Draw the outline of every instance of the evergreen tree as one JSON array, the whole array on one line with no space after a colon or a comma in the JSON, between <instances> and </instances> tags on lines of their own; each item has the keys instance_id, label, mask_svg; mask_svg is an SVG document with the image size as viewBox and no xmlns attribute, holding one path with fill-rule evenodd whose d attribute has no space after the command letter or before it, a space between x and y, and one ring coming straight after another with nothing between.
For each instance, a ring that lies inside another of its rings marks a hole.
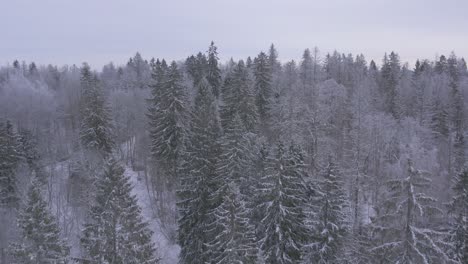
<instances>
[{"instance_id":1,"label":"evergreen tree","mask_svg":"<svg viewBox=\"0 0 468 264\"><path fill-rule=\"evenodd\" d=\"M251 171L253 167L253 156L251 144L245 129L239 116L236 114L230 128L225 128L225 133L221 145L222 153L218 161L217 168L217 173L223 181L234 182L238 185L245 195L244 191L248 189L252 175Z\"/></svg>"},{"instance_id":2,"label":"evergreen tree","mask_svg":"<svg viewBox=\"0 0 468 264\"><path fill-rule=\"evenodd\" d=\"M385 110L389 112L395 119L399 119L400 111L398 107L397 96L397 88L399 81L401 68L400 64L400 60L398 54L391 52L389 56L385 54L381 71L381 89L385 99Z\"/></svg>"},{"instance_id":3,"label":"evergreen tree","mask_svg":"<svg viewBox=\"0 0 468 264\"><path fill-rule=\"evenodd\" d=\"M193 56L193 55L188 58L187 59L185 63L187 73L191 76L193 81L194 87L196 87L201 80L207 76L208 67L208 63L209 63L205 55L200 52L196 55L198 56Z\"/></svg>"},{"instance_id":4,"label":"evergreen tree","mask_svg":"<svg viewBox=\"0 0 468 264\"><path fill-rule=\"evenodd\" d=\"M219 190L210 196L211 201L218 206L209 213L214 220L209 228L215 239L210 245L209 249L213 254L213 259L219 263L254 263L257 251L256 246L255 229L250 220L251 212L249 207L252 201L251 196L252 195L251 188L252 181L253 157L251 147L250 140L246 134L240 117L236 115L232 123L231 127L227 128L221 144L221 154L218 160L217 167L217 181L220 185Z\"/></svg>"},{"instance_id":5,"label":"evergreen tree","mask_svg":"<svg viewBox=\"0 0 468 264\"><path fill-rule=\"evenodd\" d=\"M93 75L88 65L84 63L81 69L81 87L82 91L81 104L81 118L80 137L83 147L87 150L94 151L105 157L112 152L115 143L113 139L112 130L113 127L110 115L110 110L107 106L97 76Z\"/></svg>"},{"instance_id":6,"label":"evergreen tree","mask_svg":"<svg viewBox=\"0 0 468 264\"><path fill-rule=\"evenodd\" d=\"M271 106L270 105L270 99L272 92L271 81L272 77L271 74L271 70L268 58L265 53L261 52L254 60L255 91L256 95L256 103L259 115L261 122L265 125L268 121L269 114Z\"/></svg>"},{"instance_id":7,"label":"evergreen tree","mask_svg":"<svg viewBox=\"0 0 468 264\"><path fill-rule=\"evenodd\" d=\"M281 63L278 59L278 53L274 45L272 43L271 45L268 54L268 64L270 69L271 75L271 80L272 94L276 99L281 93L282 95L282 89L284 89L284 87L282 87L282 77L283 79L282 71L282 67Z\"/></svg>"},{"instance_id":8,"label":"evergreen tree","mask_svg":"<svg viewBox=\"0 0 468 264\"><path fill-rule=\"evenodd\" d=\"M106 165L104 174L97 183L97 191L95 199L95 203L91 208L89 212L88 220L84 226L81 242L84 252L81 262L85 263L134 264L142 264L159 263L158 259L155 255L155 246L151 240L152 232L141 216L141 209L138 205L136 196L131 193L133 188L128 177L124 175L124 169L117 161L109 160Z\"/></svg>"},{"instance_id":9,"label":"evergreen tree","mask_svg":"<svg viewBox=\"0 0 468 264\"><path fill-rule=\"evenodd\" d=\"M460 75L457 58L453 52L447 61L447 69L449 77L449 87L451 88L450 95L450 122L451 130L455 135L453 146L453 150L454 154L453 163L454 171L457 172L462 168L465 162L465 144L464 135L465 131L464 127L465 113L464 99L459 87Z\"/></svg>"},{"instance_id":10,"label":"evergreen tree","mask_svg":"<svg viewBox=\"0 0 468 264\"><path fill-rule=\"evenodd\" d=\"M221 86L221 72L218 66L218 56L217 47L215 46L213 41L212 41L208 50L207 76L206 77L208 82L212 88L214 96L217 98L219 97Z\"/></svg>"},{"instance_id":11,"label":"evergreen tree","mask_svg":"<svg viewBox=\"0 0 468 264\"><path fill-rule=\"evenodd\" d=\"M261 198L261 204L259 205L263 213L263 218L261 221L261 229L260 233L264 234L260 241L260 246L263 252L266 263L278 264L281 263L299 263L302 258L302 247L308 240L308 230L305 224L305 215L303 211L306 195L305 193L306 189L303 183L303 178L305 175L305 166L303 162L299 162L295 159L293 151L286 151L281 143L275 149L274 156L268 157L266 165L266 173L264 177L260 179L257 191Z\"/></svg>"},{"instance_id":12,"label":"evergreen tree","mask_svg":"<svg viewBox=\"0 0 468 264\"><path fill-rule=\"evenodd\" d=\"M171 67L167 68L164 59L159 67L157 65L152 74L153 81L152 88L152 100L150 98L149 119L151 146L152 154L163 168L166 174L171 177L168 181L171 187L177 181L178 173L178 169L181 164L181 154L184 148L184 142L186 137L189 118L189 114L185 88L183 84L182 76L175 62L171 62Z\"/></svg>"},{"instance_id":13,"label":"evergreen tree","mask_svg":"<svg viewBox=\"0 0 468 264\"><path fill-rule=\"evenodd\" d=\"M441 55L439 59L440 60L436 62L434 69L436 73L441 74L447 71L447 60L445 56L443 55Z\"/></svg>"},{"instance_id":14,"label":"evergreen tree","mask_svg":"<svg viewBox=\"0 0 468 264\"><path fill-rule=\"evenodd\" d=\"M237 113L241 119L243 124L247 131L254 132L256 128L258 117L255 101L255 97L252 91L248 72L242 60L240 60L228 78L226 78L223 90L223 97L224 105L221 111L221 115L222 123L224 128L228 127Z\"/></svg>"},{"instance_id":15,"label":"evergreen tree","mask_svg":"<svg viewBox=\"0 0 468 264\"><path fill-rule=\"evenodd\" d=\"M212 255L209 261L211 263L240 263L238 264L256 263L257 253L257 248L254 227L250 224L248 211L245 204L240 197L240 191L235 183L226 182L213 197L222 199L222 203L214 209L211 213L215 220L208 230L214 233L213 240L209 245L208 249Z\"/></svg>"},{"instance_id":16,"label":"evergreen tree","mask_svg":"<svg viewBox=\"0 0 468 264\"><path fill-rule=\"evenodd\" d=\"M431 181L428 177L426 172L414 168L411 159L408 160L407 176L390 180L386 184L390 195L376 208L377 217L372 221L375 245L371 250L377 260L383 263L447 263L449 260L447 254L447 245L443 240L446 234L436 228L437 216L441 215L441 210L435 206L436 199L426 195L423 191L429 189Z\"/></svg>"},{"instance_id":17,"label":"evergreen tree","mask_svg":"<svg viewBox=\"0 0 468 264\"><path fill-rule=\"evenodd\" d=\"M311 246L311 257L310 262L315 263L323 264L330 263L340 263L340 255L343 251L343 246L348 230L348 200L344 188L344 183L342 179L342 175L337 166L331 159L321 173L321 178L318 183L318 195L316 199L316 204L319 208L316 217L316 225L312 227L314 235L314 240Z\"/></svg>"},{"instance_id":18,"label":"evergreen tree","mask_svg":"<svg viewBox=\"0 0 468 264\"><path fill-rule=\"evenodd\" d=\"M217 206L217 201L210 201L210 195L216 192L220 186L217 181L216 172L216 166L220 153L219 139L221 132L218 116L216 101L211 88L205 78L198 83L198 91L195 99L195 103L191 125L191 133L187 143L185 162L183 165L183 174L181 178L180 188L177 193L179 198L178 206L179 216L178 223L179 227L178 234L178 242L181 247L180 260L181 263L205 263L211 260L211 252L207 250L207 245L213 239L206 232L208 226L212 224L213 219L209 216L209 212Z\"/></svg>"},{"instance_id":19,"label":"evergreen tree","mask_svg":"<svg viewBox=\"0 0 468 264\"><path fill-rule=\"evenodd\" d=\"M312 87L313 83L313 62L310 51L309 49L306 49L303 54L299 69L299 75L300 79L303 89L303 91L306 91Z\"/></svg>"},{"instance_id":20,"label":"evergreen tree","mask_svg":"<svg viewBox=\"0 0 468 264\"><path fill-rule=\"evenodd\" d=\"M439 98L434 98L432 105L431 127L433 132L434 139L439 140L443 140L448 138L449 134L448 114L445 106L444 106Z\"/></svg>"},{"instance_id":21,"label":"evergreen tree","mask_svg":"<svg viewBox=\"0 0 468 264\"><path fill-rule=\"evenodd\" d=\"M450 204L449 205L449 211L454 217L454 221L451 227L450 234L450 241L453 245L453 258L460 263L464 264L468 264L468 169L466 166L465 169L459 173L455 179L455 183L453 187L454 195Z\"/></svg>"},{"instance_id":22,"label":"evergreen tree","mask_svg":"<svg viewBox=\"0 0 468 264\"><path fill-rule=\"evenodd\" d=\"M148 116L148 124L150 128L149 134L151 138L157 138L157 135L153 134L156 132L152 129L158 126L158 118L163 114L162 103L162 97L163 87L165 79L167 72L167 65L164 59L161 63L158 58L152 65L151 79L151 83L149 86L151 89L151 98L147 99L148 107L147 118ZM157 160L159 159L158 155L158 151L157 147L152 144L151 147L151 152L154 158Z\"/></svg>"},{"instance_id":23,"label":"evergreen tree","mask_svg":"<svg viewBox=\"0 0 468 264\"><path fill-rule=\"evenodd\" d=\"M8 121L4 123L0 121L0 207L13 208L18 206L19 196L18 198L17 183L17 179L16 170L18 165L21 160L22 153L21 150L18 137L13 128L12 124Z\"/></svg>"},{"instance_id":24,"label":"evergreen tree","mask_svg":"<svg viewBox=\"0 0 468 264\"><path fill-rule=\"evenodd\" d=\"M269 67L271 71L272 75L278 77L279 73L280 75L281 68L281 64L278 60L278 53L274 45L275 44L271 44L268 54L268 61Z\"/></svg>"},{"instance_id":25,"label":"evergreen tree","mask_svg":"<svg viewBox=\"0 0 468 264\"><path fill-rule=\"evenodd\" d=\"M35 175L41 183L45 183L47 179L42 167L41 160L41 156L39 152L38 145L36 138L29 130L24 129L20 131L19 139L21 143L23 156L30 170L35 173Z\"/></svg>"},{"instance_id":26,"label":"evergreen tree","mask_svg":"<svg viewBox=\"0 0 468 264\"><path fill-rule=\"evenodd\" d=\"M21 241L18 243L13 243L10 247L13 258L13 263L22 264L36 264L61 263L63 264L68 262L68 255L69 249L65 242L60 237L60 231L57 222L49 211L48 207L41 194L40 189L40 182L35 178L32 183L27 194L27 199L25 207L21 211L18 217L18 226L21 230Z\"/></svg>"}]
</instances>

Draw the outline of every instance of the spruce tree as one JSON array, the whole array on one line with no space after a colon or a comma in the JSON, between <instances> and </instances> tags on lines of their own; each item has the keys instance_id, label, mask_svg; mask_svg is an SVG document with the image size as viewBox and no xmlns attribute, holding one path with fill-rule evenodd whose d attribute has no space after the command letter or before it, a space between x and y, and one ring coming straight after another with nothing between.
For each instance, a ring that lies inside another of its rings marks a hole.
<instances>
[{"instance_id":1,"label":"spruce tree","mask_svg":"<svg viewBox=\"0 0 468 264\"><path fill-rule=\"evenodd\" d=\"M13 257L13 263L22 264L45 264L52 263L63 264L68 262L68 257L69 249L65 242L60 238L60 231L56 220L49 210L48 206L44 200L41 193L40 188L41 183L35 177L28 191L25 207L21 209L17 222L21 232L21 239L19 243L14 243L10 245L11 254Z\"/></svg>"},{"instance_id":2,"label":"spruce tree","mask_svg":"<svg viewBox=\"0 0 468 264\"><path fill-rule=\"evenodd\" d=\"M391 114L395 119L400 119L400 114L399 105L397 99L397 88L399 81L401 68L400 64L400 60L398 54L391 52L389 56L385 55L383 61L381 72L381 88L383 95L385 99L385 110Z\"/></svg>"},{"instance_id":3,"label":"spruce tree","mask_svg":"<svg viewBox=\"0 0 468 264\"><path fill-rule=\"evenodd\" d=\"M200 52L195 56L193 56L193 55L186 59L185 66L187 72L190 76L192 78L194 87L196 87L201 80L207 76L208 66L208 61L205 55Z\"/></svg>"},{"instance_id":4,"label":"spruce tree","mask_svg":"<svg viewBox=\"0 0 468 264\"><path fill-rule=\"evenodd\" d=\"M81 80L80 78L82 92L81 103L81 118L80 137L82 145L86 150L92 151L104 157L111 153L115 144L113 139L112 130L113 127L110 115L110 110L106 104L102 89L96 76L91 71L89 66L85 63L81 69Z\"/></svg>"},{"instance_id":5,"label":"spruce tree","mask_svg":"<svg viewBox=\"0 0 468 264\"><path fill-rule=\"evenodd\" d=\"M278 53L274 45L275 44L271 44L269 49L268 56L268 61L269 67L273 76L278 77L281 71L281 64L278 60Z\"/></svg>"},{"instance_id":6,"label":"spruce tree","mask_svg":"<svg viewBox=\"0 0 468 264\"><path fill-rule=\"evenodd\" d=\"M216 166L220 153L219 138L221 134L221 128L219 123L216 100L206 79L202 79L199 83L192 116L190 137L187 142L186 153L184 158L183 171L180 183L180 188L177 193L179 200L177 204L179 213L178 226L179 224L178 237L178 242L181 247L180 260L181 263L204 263L211 260L211 252L208 251L207 244L213 239L206 232L207 227L210 226L213 219L209 216L209 212L217 206L216 201L210 200L210 195L216 192L220 186L216 176Z\"/></svg>"},{"instance_id":7,"label":"spruce tree","mask_svg":"<svg viewBox=\"0 0 468 264\"><path fill-rule=\"evenodd\" d=\"M241 59L235 67L229 78L226 78L223 90L223 97L224 105L221 111L221 116L223 127L225 128L230 126L232 121L236 114L240 117L244 126L248 132L255 132L257 123L258 115L255 100L255 96L252 90L248 71Z\"/></svg>"},{"instance_id":8,"label":"spruce tree","mask_svg":"<svg viewBox=\"0 0 468 264\"><path fill-rule=\"evenodd\" d=\"M179 70L176 63L172 62L169 68L167 68L164 59L160 66L156 67L152 75L153 80L151 105L149 111L151 148L152 154L162 167L165 173L171 177L168 180L170 186L174 185L177 181L178 173L178 169L181 164L181 154L184 149L184 143L187 133L189 118L188 102L181 72Z\"/></svg>"},{"instance_id":9,"label":"spruce tree","mask_svg":"<svg viewBox=\"0 0 468 264\"><path fill-rule=\"evenodd\" d=\"M37 178L41 183L45 183L47 179L42 167L41 160L41 156L39 152L38 145L36 138L29 130L21 129L19 135L19 139L21 143L23 156L30 170L34 173Z\"/></svg>"},{"instance_id":10,"label":"spruce tree","mask_svg":"<svg viewBox=\"0 0 468 264\"><path fill-rule=\"evenodd\" d=\"M265 53L261 52L254 60L255 91L256 95L256 103L259 115L261 122L265 125L268 121L269 114L271 106L270 105L270 98L272 94L271 80L272 78L271 73L271 69L269 63L268 57Z\"/></svg>"},{"instance_id":11,"label":"spruce tree","mask_svg":"<svg viewBox=\"0 0 468 264\"><path fill-rule=\"evenodd\" d=\"M465 162L465 142L464 138L465 130L464 126L465 114L465 108L463 96L460 90L460 75L457 58L453 52L447 61L447 69L449 78L450 96L450 108L449 112L451 132L453 132L455 137L453 141L453 150L454 154L453 163L454 171L457 172L462 168Z\"/></svg>"},{"instance_id":12,"label":"spruce tree","mask_svg":"<svg viewBox=\"0 0 468 264\"><path fill-rule=\"evenodd\" d=\"M216 181L220 184L218 191L210 195L210 200L217 206L208 213L214 220L208 228L213 235L214 241L210 244L209 249L213 255L213 260L217 263L254 263L257 251L256 244L255 229L250 220L251 212L252 193L251 191L253 163L253 154L251 148L250 140L247 135L240 118L237 114L230 127L226 129L225 134L221 142L221 154L218 160L217 167Z\"/></svg>"},{"instance_id":13,"label":"spruce tree","mask_svg":"<svg viewBox=\"0 0 468 264\"><path fill-rule=\"evenodd\" d=\"M316 213L315 226L312 227L314 239L312 243L310 261L314 263L324 264L329 263L338 263L340 260L340 255L343 251L343 246L348 230L348 200L344 188L343 176L338 167L330 158L328 162L321 174L321 177L317 185L318 189L318 194L315 202L318 207L318 212Z\"/></svg>"},{"instance_id":14,"label":"spruce tree","mask_svg":"<svg viewBox=\"0 0 468 264\"><path fill-rule=\"evenodd\" d=\"M299 263L302 258L302 247L308 240L309 233L305 223L305 215L303 210L306 197L306 189L303 182L303 178L305 175L305 166L303 162L298 162L295 158L294 152L285 150L283 144L280 142L274 151L274 156L267 157L265 176L259 180L259 186L257 190L260 196L261 202L259 205L262 211L261 230L258 232L264 236L260 239L260 246L263 252L266 263L278 264L287 263Z\"/></svg>"},{"instance_id":15,"label":"spruce tree","mask_svg":"<svg viewBox=\"0 0 468 264\"><path fill-rule=\"evenodd\" d=\"M438 140L438 141L447 139L449 135L449 127L448 114L446 108L442 103L441 99L439 98L434 98L432 104L431 122L430 125L432 129L434 139Z\"/></svg>"},{"instance_id":16,"label":"spruce tree","mask_svg":"<svg viewBox=\"0 0 468 264\"><path fill-rule=\"evenodd\" d=\"M19 197L18 197L16 169L21 160L22 152L18 136L13 129L12 124L8 121L4 122L6 123L0 122L0 207L10 208L14 208L18 206Z\"/></svg>"},{"instance_id":17,"label":"spruce tree","mask_svg":"<svg viewBox=\"0 0 468 264\"><path fill-rule=\"evenodd\" d=\"M407 176L389 180L386 184L390 195L380 204L375 208L377 215L372 221L374 246L371 250L376 260L385 263L446 263L449 261L447 243L443 242L446 234L437 228L438 217L440 217L442 212L435 204L437 200L423 192L429 189L431 181L426 172L413 168L412 159L408 159Z\"/></svg>"},{"instance_id":18,"label":"spruce tree","mask_svg":"<svg viewBox=\"0 0 468 264\"><path fill-rule=\"evenodd\" d=\"M306 49L303 54L301 64L300 62L299 75L302 86L304 92L312 88L313 82L313 74L312 76L313 70L313 63L310 51L309 49Z\"/></svg>"},{"instance_id":19,"label":"spruce tree","mask_svg":"<svg viewBox=\"0 0 468 264\"><path fill-rule=\"evenodd\" d=\"M468 167L465 167L463 171L458 174L455 179L453 189L454 195L449 205L449 213L453 214L454 220L450 229L450 241L453 245L453 258L460 263L464 264L468 264Z\"/></svg>"},{"instance_id":20,"label":"spruce tree","mask_svg":"<svg viewBox=\"0 0 468 264\"><path fill-rule=\"evenodd\" d=\"M206 77L208 82L212 88L212 91L215 97L218 98L220 93L221 85L221 72L218 65L218 56L217 47L215 46L213 41L212 41L208 50L208 58L207 73Z\"/></svg>"},{"instance_id":21,"label":"spruce tree","mask_svg":"<svg viewBox=\"0 0 468 264\"><path fill-rule=\"evenodd\" d=\"M443 55L441 55L439 59L439 61L436 61L434 69L436 73L441 74L447 71L447 60L445 56Z\"/></svg>"},{"instance_id":22,"label":"spruce tree","mask_svg":"<svg viewBox=\"0 0 468 264\"><path fill-rule=\"evenodd\" d=\"M141 209L138 205L136 196L132 194L132 186L128 177L124 173L124 169L118 162L111 159L107 162L104 173L97 183L97 192L95 197L95 201L88 214L88 219L84 226L81 238L81 243L83 250L83 256L81 260L83 263L142 264L158 263L155 246L151 240L152 232L149 228L147 223L143 220L141 213Z\"/></svg>"},{"instance_id":23,"label":"spruce tree","mask_svg":"<svg viewBox=\"0 0 468 264\"><path fill-rule=\"evenodd\" d=\"M251 224L249 220L249 211L247 210L245 202L241 199L240 191L235 183L226 180L221 188L213 195L214 199L222 198L222 203L209 214L215 219L207 231L213 234L213 241L209 243L208 248L210 255L209 263L240 263L238 264L256 263L257 253L257 247L254 227Z\"/></svg>"},{"instance_id":24,"label":"spruce tree","mask_svg":"<svg viewBox=\"0 0 468 264\"><path fill-rule=\"evenodd\" d=\"M220 156L217 166L217 172L224 181L234 182L240 186L241 190L245 190L249 187L251 176L252 178L253 159L252 146L245 128L239 116L236 114L232 122L231 126L225 129L223 138L221 145L222 153Z\"/></svg>"}]
</instances>

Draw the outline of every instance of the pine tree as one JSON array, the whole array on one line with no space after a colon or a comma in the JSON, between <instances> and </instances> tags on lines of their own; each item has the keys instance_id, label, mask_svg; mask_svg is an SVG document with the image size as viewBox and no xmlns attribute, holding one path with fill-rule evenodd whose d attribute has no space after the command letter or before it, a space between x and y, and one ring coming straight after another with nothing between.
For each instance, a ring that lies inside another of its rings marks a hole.
<instances>
[{"instance_id":1,"label":"pine tree","mask_svg":"<svg viewBox=\"0 0 468 264\"><path fill-rule=\"evenodd\" d=\"M81 238L81 244L84 252L83 257L80 261L84 263L142 264L159 263L158 258L155 256L156 252L154 244L151 240L152 232L141 216L141 209L138 205L136 196L131 193L133 188L128 177L124 175L124 168L117 162L111 159L106 165L104 174L97 183L97 191L95 199L95 203L91 208L89 212L88 220L84 226L83 232Z\"/></svg>"},{"instance_id":2,"label":"pine tree","mask_svg":"<svg viewBox=\"0 0 468 264\"><path fill-rule=\"evenodd\" d=\"M318 183L318 193L315 203L319 207L316 217L316 225L312 227L314 235L314 240L311 245L311 252L310 261L313 263L325 264L326 263L339 263L340 259L340 255L343 251L343 246L348 230L348 200L344 189L342 175L337 165L332 161L330 156L327 166L323 170L321 174L321 178Z\"/></svg>"},{"instance_id":3,"label":"pine tree","mask_svg":"<svg viewBox=\"0 0 468 264\"><path fill-rule=\"evenodd\" d=\"M81 118L80 137L83 147L87 150L93 151L104 157L111 153L115 143L113 139L112 130L113 127L110 115L110 110L107 106L97 76L93 75L88 65L84 63L81 69L81 87L82 91L81 104Z\"/></svg>"},{"instance_id":4,"label":"pine tree","mask_svg":"<svg viewBox=\"0 0 468 264\"><path fill-rule=\"evenodd\" d=\"M259 115L261 122L265 125L268 121L270 109L270 98L272 94L271 80L272 78L271 73L271 69L269 63L268 57L265 53L261 52L254 60L255 91L256 95L256 103Z\"/></svg>"},{"instance_id":5,"label":"pine tree","mask_svg":"<svg viewBox=\"0 0 468 264\"><path fill-rule=\"evenodd\" d=\"M208 50L208 56L207 75L206 77L208 82L212 88L214 96L217 98L219 97L221 86L221 72L218 65L218 56L217 47L215 46L213 41L212 41Z\"/></svg>"},{"instance_id":6,"label":"pine tree","mask_svg":"<svg viewBox=\"0 0 468 264\"><path fill-rule=\"evenodd\" d=\"M15 263L22 264L34 264L61 263L63 264L68 262L68 257L69 249L65 242L60 237L60 231L57 222L49 211L48 207L42 196L40 189L41 184L35 177L27 194L27 199L25 207L21 211L18 217L18 226L21 230L21 242L11 244L10 249Z\"/></svg>"},{"instance_id":7,"label":"pine tree","mask_svg":"<svg viewBox=\"0 0 468 264\"><path fill-rule=\"evenodd\" d=\"M259 182L259 186L257 190L260 196L261 202L259 205L263 213L263 218L261 221L261 229L260 233L265 235L260 239L260 246L263 252L266 263L278 264L281 263L298 263L302 258L302 247L308 240L308 230L305 224L305 215L303 211L306 195L306 189L303 182L303 178L305 174L304 164L295 159L293 151L286 151L281 143L275 149L274 156L268 157L266 165L266 174Z\"/></svg>"},{"instance_id":8,"label":"pine tree","mask_svg":"<svg viewBox=\"0 0 468 264\"><path fill-rule=\"evenodd\" d=\"M224 128L229 127L236 114L240 117L245 128L250 132L254 132L256 128L258 118L257 109L255 103L255 97L252 91L248 72L242 60L240 60L228 78L226 78L223 90L223 97L224 105L221 111L221 119Z\"/></svg>"},{"instance_id":9,"label":"pine tree","mask_svg":"<svg viewBox=\"0 0 468 264\"><path fill-rule=\"evenodd\" d=\"M151 146L152 154L170 177L168 180L171 186L177 182L178 173L178 169L181 164L181 154L184 148L184 142L186 137L189 119L189 114L185 88L183 84L182 76L174 61L168 69L163 59L160 66L156 67L152 75L153 80L152 91L152 99L150 100L149 119Z\"/></svg>"},{"instance_id":10,"label":"pine tree","mask_svg":"<svg viewBox=\"0 0 468 264\"><path fill-rule=\"evenodd\" d=\"M453 258L460 263L464 264L468 264L468 167L465 167L464 170L459 173L455 179L455 183L453 187L454 195L450 204L449 205L449 211L454 217L454 221L451 226L450 235L450 241L453 245Z\"/></svg>"},{"instance_id":11,"label":"pine tree","mask_svg":"<svg viewBox=\"0 0 468 264\"><path fill-rule=\"evenodd\" d=\"M183 165L183 174L181 178L180 187L177 193L179 200L177 204L179 213L178 226L179 224L178 237L178 242L181 247L180 260L181 263L204 263L210 260L211 253L207 249L207 245L212 239L206 232L207 226L210 226L213 220L209 215L210 210L217 206L216 201L210 201L210 195L216 192L220 186L216 179L216 166L220 153L219 139L221 132L218 116L216 101L211 88L205 78L198 83L198 91L195 99L195 103L191 125L191 133L187 144L185 162Z\"/></svg>"},{"instance_id":12,"label":"pine tree","mask_svg":"<svg viewBox=\"0 0 468 264\"><path fill-rule=\"evenodd\" d=\"M21 160L22 153L21 150L18 137L13 128L12 124L8 121L4 123L0 121L0 207L13 208L17 207L19 199L17 188L17 179L16 170L18 165Z\"/></svg>"},{"instance_id":13,"label":"pine tree","mask_svg":"<svg viewBox=\"0 0 468 264\"><path fill-rule=\"evenodd\" d=\"M249 213L244 202L241 198L240 191L235 183L231 183L227 180L221 188L212 196L222 199L222 203L213 210L211 214L215 220L212 225L208 227L209 232L213 233L213 241L209 243L208 249L212 253L209 263L240 263L238 264L256 263L257 253L257 248L254 227L250 224L249 217Z\"/></svg>"},{"instance_id":14,"label":"pine tree","mask_svg":"<svg viewBox=\"0 0 468 264\"><path fill-rule=\"evenodd\" d=\"M411 158L408 161L407 176L400 178L389 180L386 185L390 195L376 208L377 216L373 221L373 238L375 245L371 250L376 259L384 263L447 263L449 260L447 254L447 245L443 240L446 234L436 228L437 216L441 215L441 210L435 206L436 199L426 195L423 191L429 189L431 181L428 177L426 172L414 168Z\"/></svg>"}]
</instances>

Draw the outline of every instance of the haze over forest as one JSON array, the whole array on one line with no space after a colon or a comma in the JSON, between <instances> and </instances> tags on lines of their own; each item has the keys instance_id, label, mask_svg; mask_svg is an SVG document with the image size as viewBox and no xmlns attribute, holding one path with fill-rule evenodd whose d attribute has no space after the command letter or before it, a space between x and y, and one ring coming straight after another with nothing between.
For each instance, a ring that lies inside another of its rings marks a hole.
<instances>
[{"instance_id":1,"label":"haze over forest","mask_svg":"<svg viewBox=\"0 0 468 264\"><path fill-rule=\"evenodd\" d=\"M140 3L98 1L92 9L89 2L44 1L41 5L19 1L4 3L8 10L0 20L9 22L5 39L0 40L0 242L0 264L98 263L103 264L207 264L261 263L272 264L411 264L468 264L468 112L467 30L463 2L399 1L332 1L328 3L296 1L287 6L279 1L232 4L205 0L195 3ZM22 10L22 19L11 19Z\"/></svg>"}]
</instances>

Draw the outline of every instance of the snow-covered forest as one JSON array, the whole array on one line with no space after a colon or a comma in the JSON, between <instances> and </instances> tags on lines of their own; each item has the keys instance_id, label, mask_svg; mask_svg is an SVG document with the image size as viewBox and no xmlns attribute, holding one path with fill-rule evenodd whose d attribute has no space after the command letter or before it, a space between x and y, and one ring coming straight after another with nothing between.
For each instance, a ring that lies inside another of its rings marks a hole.
<instances>
[{"instance_id":1,"label":"snow-covered forest","mask_svg":"<svg viewBox=\"0 0 468 264\"><path fill-rule=\"evenodd\" d=\"M452 53L429 59L422 58L409 66L396 52L383 53L381 61L368 61L363 54L322 53L318 48L306 49L299 61L283 61L274 45L250 57L220 61L216 44L212 42L205 50L175 62L135 54L124 66L110 63L99 69L85 63L73 65L38 65L33 62L15 61L0 68L0 264L42 263L159 264L254 263L280 264L451 263L468 264L468 169L466 162L468 128L468 74L466 61Z\"/></svg>"}]
</instances>

